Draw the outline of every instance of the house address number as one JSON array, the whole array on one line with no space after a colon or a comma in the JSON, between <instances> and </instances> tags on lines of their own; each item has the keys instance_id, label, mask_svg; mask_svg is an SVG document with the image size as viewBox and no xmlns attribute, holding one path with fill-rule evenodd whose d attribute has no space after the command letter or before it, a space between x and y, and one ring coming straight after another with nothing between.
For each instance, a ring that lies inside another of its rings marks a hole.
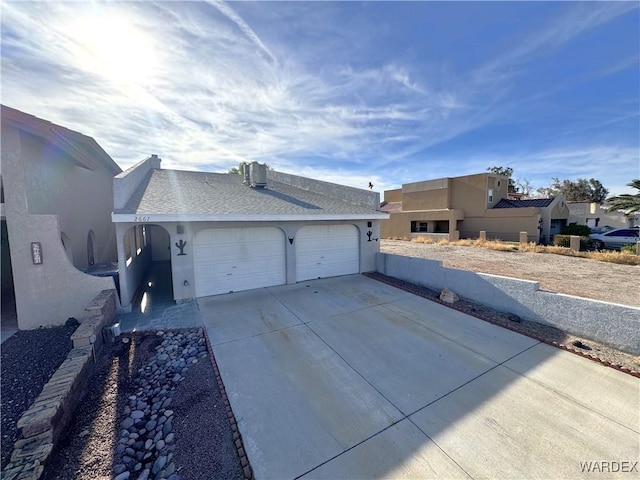
<instances>
[{"instance_id":1,"label":"house address number","mask_svg":"<svg viewBox=\"0 0 640 480\"><path fill-rule=\"evenodd\" d=\"M141 223L149 222L150 220L150 216L135 216L134 218L134 222Z\"/></svg>"}]
</instances>

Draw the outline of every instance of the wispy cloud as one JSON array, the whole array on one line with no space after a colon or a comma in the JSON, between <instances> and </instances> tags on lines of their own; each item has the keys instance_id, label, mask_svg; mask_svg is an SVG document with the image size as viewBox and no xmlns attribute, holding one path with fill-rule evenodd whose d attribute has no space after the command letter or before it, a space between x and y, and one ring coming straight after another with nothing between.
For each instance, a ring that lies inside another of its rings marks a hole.
<instances>
[{"instance_id":1,"label":"wispy cloud","mask_svg":"<svg viewBox=\"0 0 640 480\"><path fill-rule=\"evenodd\" d=\"M268 59L277 64L277 60L247 23L228 5L225 2L217 0L207 0L207 2L235 24L236 24L242 33L251 41L266 55Z\"/></svg>"},{"instance_id":2,"label":"wispy cloud","mask_svg":"<svg viewBox=\"0 0 640 480\"><path fill-rule=\"evenodd\" d=\"M4 3L2 21L2 102L92 135L124 168L152 152L163 156L166 167L227 169L243 160L265 161L277 168L311 173L322 178L344 178L340 183L391 186L430 175L447 176L487 166L463 156L442 161L432 152L436 146L464 140L469 134L508 121L531 121L521 111L576 83L568 82L556 91L525 82L541 58L553 57L567 45L638 7L629 3L567 4L558 9L563 13L534 25L507 49L454 68L444 63L426 64L420 55L379 53L375 29L383 27L363 16L354 3L227 3L213 0L205 2L58 3ZM605 127L637 106L637 92L626 110L570 124L556 138L568 138L584 129ZM637 56L622 54L607 64L592 67L593 76L612 75L637 65ZM553 157L522 154L554 166ZM401 24L390 30L395 37L403 35ZM413 8L409 3L393 6L403 10ZM449 53L465 60L465 51ZM550 150L549 138L539 151ZM385 8L374 4L367 9Z\"/></svg>"},{"instance_id":3,"label":"wispy cloud","mask_svg":"<svg viewBox=\"0 0 640 480\"><path fill-rule=\"evenodd\" d=\"M524 73L518 67L540 56L547 56L556 52L566 44L592 30L611 21L621 15L638 9L637 3L631 2L596 2L592 3L568 3L566 12L522 38L520 42L491 61L471 73L471 82L498 86L509 80L515 75Z\"/></svg>"}]
</instances>

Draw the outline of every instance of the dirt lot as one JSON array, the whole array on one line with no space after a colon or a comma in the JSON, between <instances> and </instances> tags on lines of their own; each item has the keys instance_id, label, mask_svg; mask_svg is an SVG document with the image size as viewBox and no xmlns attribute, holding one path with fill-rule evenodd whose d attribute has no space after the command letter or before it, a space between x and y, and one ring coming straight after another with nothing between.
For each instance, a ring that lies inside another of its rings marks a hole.
<instances>
[{"instance_id":1,"label":"dirt lot","mask_svg":"<svg viewBox=\"0 0 640 480\"><path fill-rule=\"evenodd\" d=\"M467 270L536 281L540 282L540 287L545 290L627 305L640 306L640 267L607 263L588 259L549 254L522 252L503 252L478 247L425 244L394 240L381 240L381 252L442 261L445 267Z\"/></svg>"}]
</instances>

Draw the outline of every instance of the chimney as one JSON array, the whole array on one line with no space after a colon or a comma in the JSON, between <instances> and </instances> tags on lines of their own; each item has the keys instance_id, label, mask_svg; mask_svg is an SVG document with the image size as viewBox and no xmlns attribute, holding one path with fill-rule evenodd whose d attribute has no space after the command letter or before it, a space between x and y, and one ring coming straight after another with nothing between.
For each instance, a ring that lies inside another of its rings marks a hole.
<instances>
[{"instance_id":1,"label":"chimney","mask_svg":"<svg viewBox=\"0 0 640 480\"><path fill-rule=\"evenodd\" d=\"M261 164L257 162L252 162L249 166L250 187L255 188L265 188L267 185L267 175L266 164Z\"/></svg>"},{"instance_id":2,"label":"chimney","mask_svg":"<svg viewBox=\"0 0 640 480\"><path fill-rule=\"evenodd\" d=\"M243 184L249 186L251 182L250 179L250 173L249 164L245 162L244 162L240 164L240 168L241 174L243 178Z\"/></svg>"}]
</instances>

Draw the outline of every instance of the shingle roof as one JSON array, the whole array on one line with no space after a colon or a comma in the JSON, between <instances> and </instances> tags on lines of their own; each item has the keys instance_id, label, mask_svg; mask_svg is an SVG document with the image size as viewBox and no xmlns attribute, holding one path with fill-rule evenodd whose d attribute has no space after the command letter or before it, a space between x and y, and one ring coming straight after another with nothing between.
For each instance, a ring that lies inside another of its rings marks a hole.
<instances>
[{"instance_id":1,"label":"shingle roof","mask_svg":"<svg viewBox=\"0 0 640 480\"><path fill-rule=\"evenodd\" d=\"M138 187L123 209L113 211L116 214L155 215L339 215L380 215L380 212L368 206L348 202L342 199L296 187L269 179L267 188L250 188L242 183L242 176L235 174L227 174L158 169L151 169Z\"/></svg>"},{"instance_id":2,"label":"shingle roof","mask_svg":"<svg viewBox=\"0 0 640 480\"><path fill-rule=\"evenodd\" d=\"M538 207L547 207L553 202L554 198L548 198L544 199L534 199L520 200L502 199L492 208L515 208Z\"/></svg>"}]
</instances>

